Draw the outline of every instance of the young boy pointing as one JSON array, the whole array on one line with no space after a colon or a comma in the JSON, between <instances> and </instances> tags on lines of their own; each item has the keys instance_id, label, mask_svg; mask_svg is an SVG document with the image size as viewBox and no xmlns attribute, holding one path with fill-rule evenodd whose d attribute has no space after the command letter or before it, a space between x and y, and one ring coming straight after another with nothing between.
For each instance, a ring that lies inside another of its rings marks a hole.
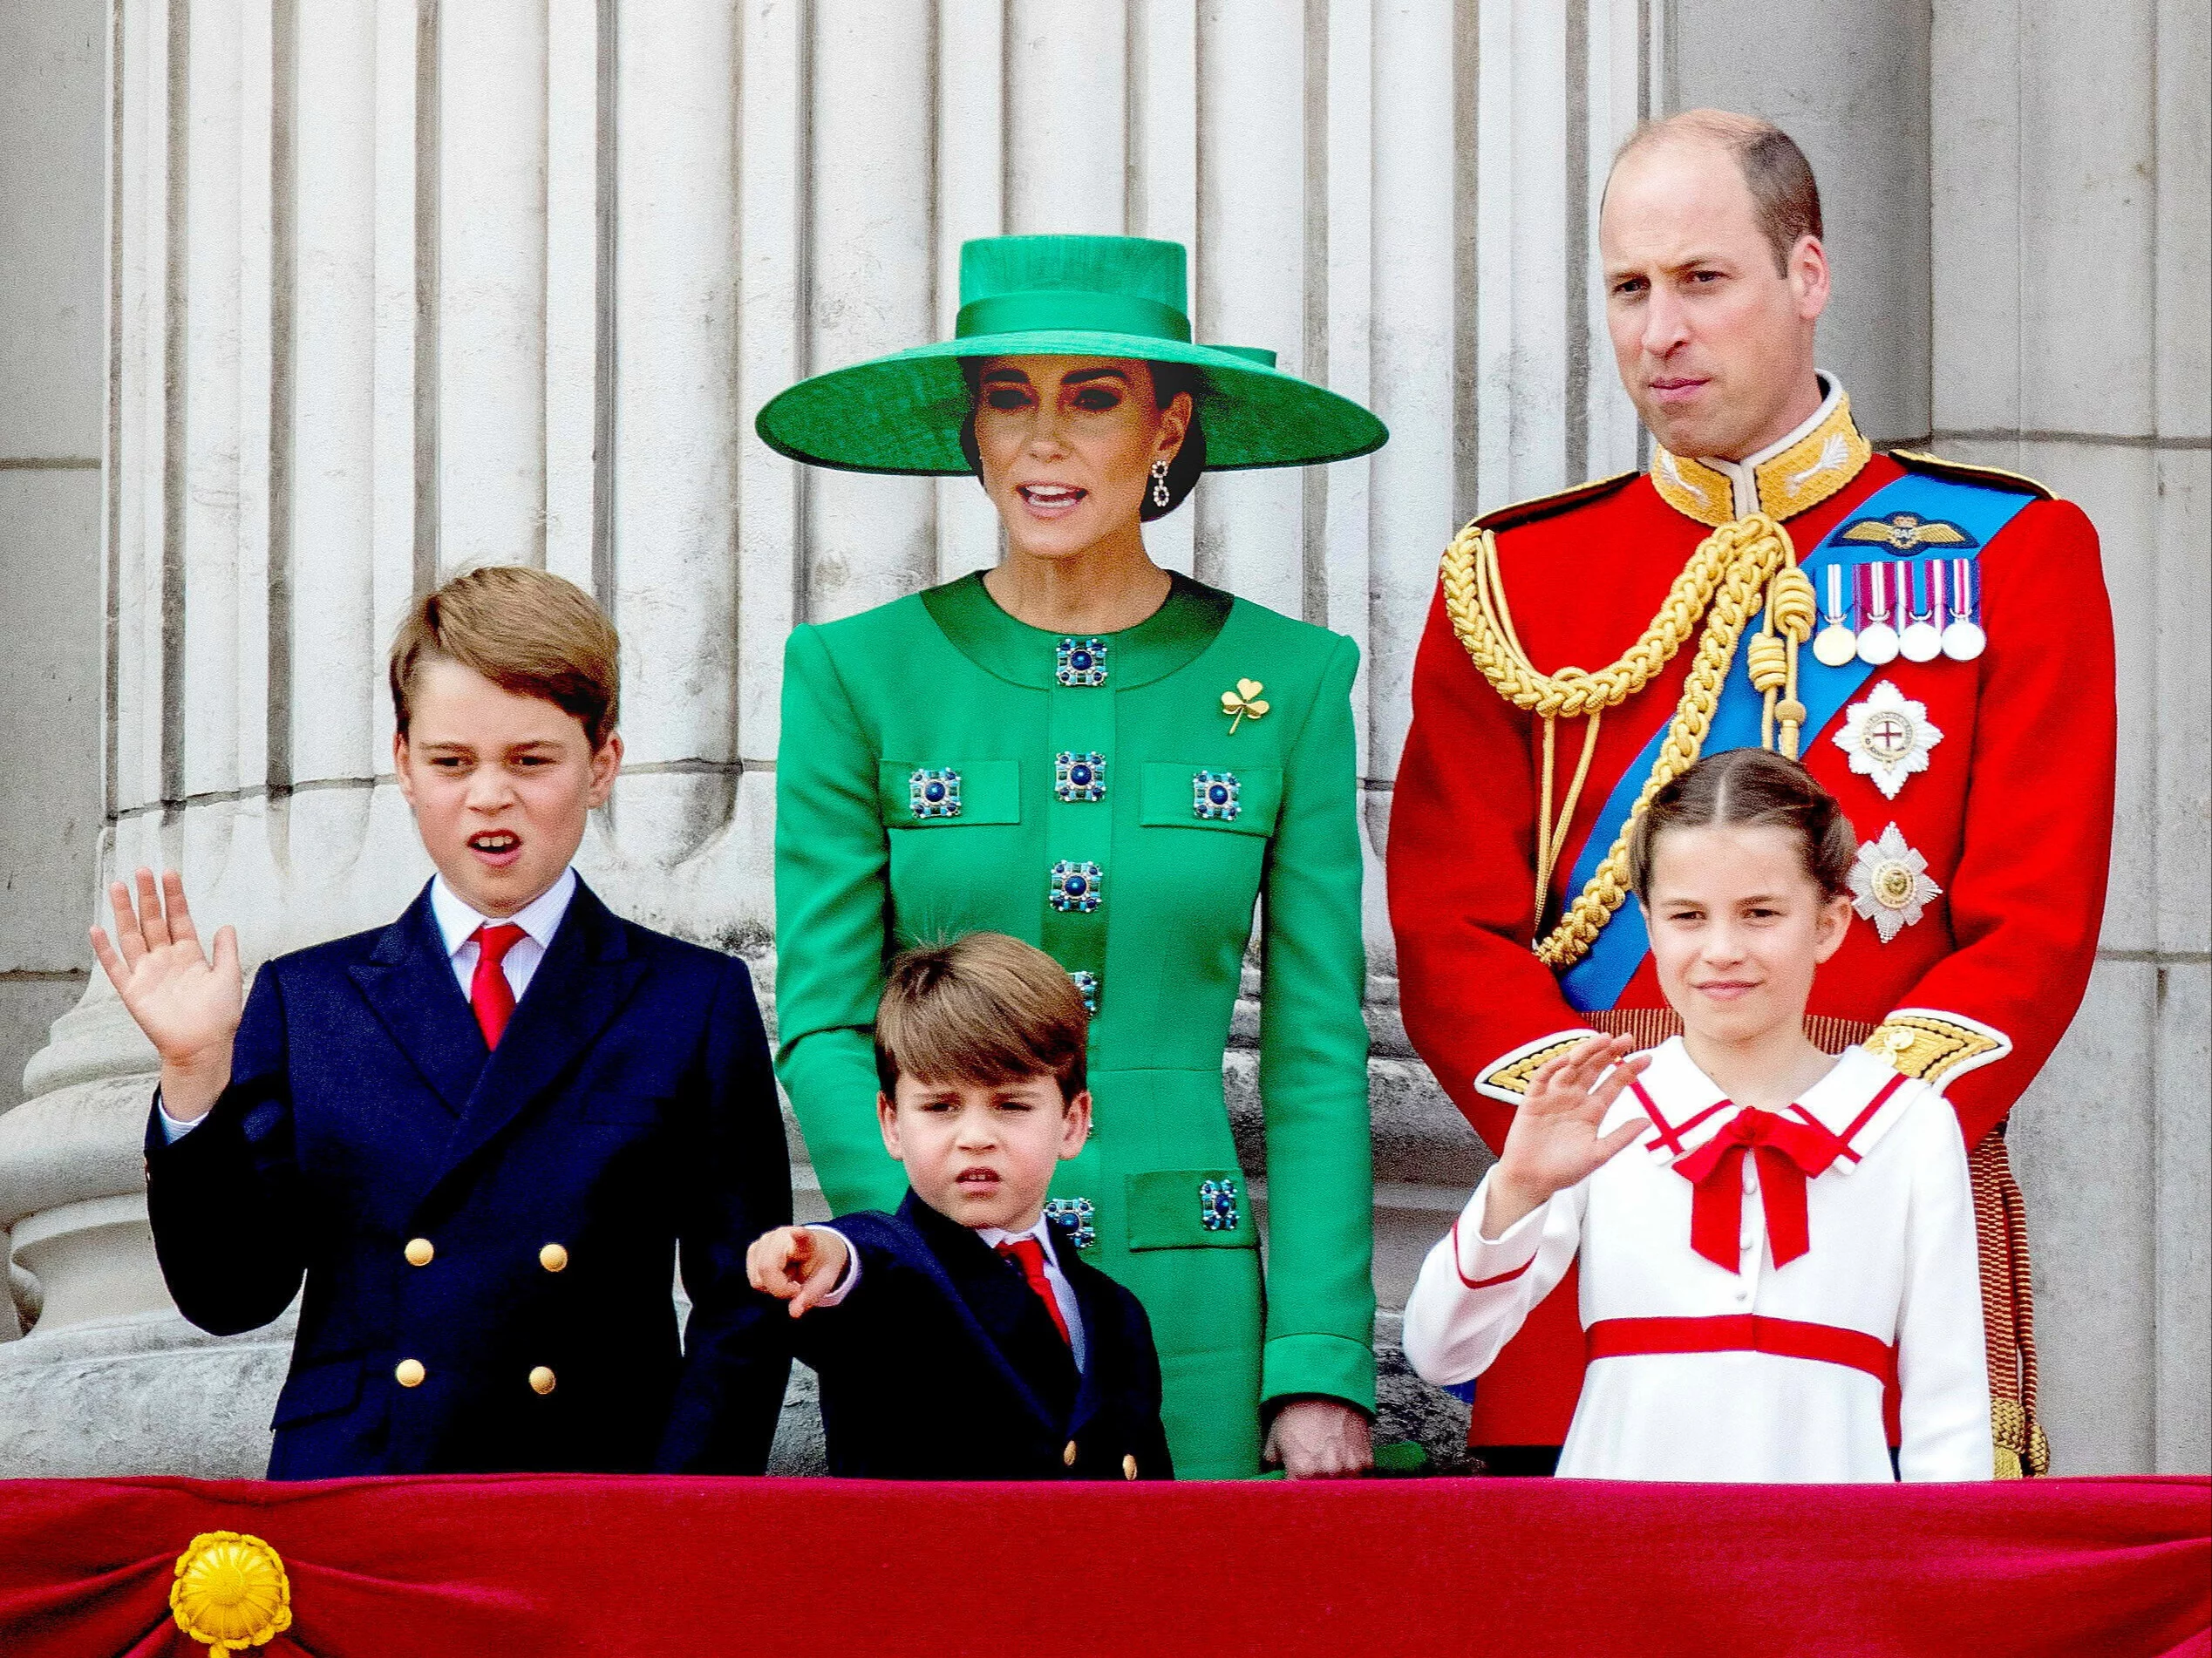
<instances>
[{"instance_id":1,"label":"young boy pointing","mask_svg":"<svg viewBox=\"0 0 2212 1658\"><path fill-rule=\"evenodd\" d=\"M1070 978L1045 952L1001 934L975 933L946 946L910 950L892 963L875 1023L880 1125L888 1153L903 1163L912 1188L895 1215L858 1212L826 1227L781 1227L759 1239L748 1255L752 1283L789 1303L798 1354L819 1372L830 1471L853 1477L925 1478L1169 1478L1173 1473L1161 1422L1160 1364L1145 1312L1132 1293L1080 1260L1084 1227L1047 1224L1045 1194L1058 1161L1078 1155L1090 1130L1091 1097L1084 1084L1088 1016Z\"/></svg>"},{"instance_id":2,"label":"young boy pointing","mask_svg":"<svg viewBox=\"0 0 2212 1658\"><path fill-rule=\"evenodd\" d=\"M606 801L621 762L616 631L581 589L539 570L497 566L459 575L419 602L391 650L395 771L438 875L391 925L271 960L244 996L235 938L226 926L204 954L177 873L112 888L117 936L92 928L95 954L162 1061L146 1140L149 1212L165 1279L185 1316L218 1335L267 1325L304 1288L289 1373L275 1410L271 1478L482 1471L761 1471L789 1369L766 1301L745 1283L744 1242L790 1217L788 1165L766 1036L743 963L620 920L571 869L591 809ZM669 1287L677 1251L692 1311L680 1345Z\"/></svg>"}]
</instances>

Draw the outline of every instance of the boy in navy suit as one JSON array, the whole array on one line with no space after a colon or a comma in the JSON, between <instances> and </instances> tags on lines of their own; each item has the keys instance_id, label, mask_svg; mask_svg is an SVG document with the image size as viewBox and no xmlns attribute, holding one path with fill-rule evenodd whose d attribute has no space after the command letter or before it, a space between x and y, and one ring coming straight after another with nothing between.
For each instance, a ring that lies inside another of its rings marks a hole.
<instances>
[{"instance_id":1,"label":"boy in navy suit","mask_svg":"<svg viewBox=\"0 0 2212 1658\"><path fill-rule=\"evenodd\" d=\"M1091 1100L1085 1085L1087 1016L1076 987L1047 954L1003 934L983 933L906 953L892 963L875 1023L879 1120L887 1151L905 1165L911 1189L895 1215L861 1211L823 1227L779 1227L753 1244L747 1264L753 1285L789 1303L797 1353L819 1372L830 1471L847 1477L923 1478L1172 1478L1160 1417L1160 1369L1147 1316L1133 1294L1081 1260L1082 1227L1047 1224L1045 1198L1058 1161L1079 1154L1089 1132Z\"/></svg>"},{"instance_id":2,"label":"boy in navy suit","mask_svg":"<svg viewBox=\"0 0 2212 1658\"><path fill-rule=\"evenodd\" d=\"M438 875L392 925L270 960L244 996L235 935L224 927L204 955L176 873L112 888L116 938L92 928L94 952L162 1061L146 1140L149 1210L160 1264L177 1305L201 1328L228 1335L270 1322L304 1286L289 1373L276 1408L270 1478L488 1471L762 1471L789 1369L772 1306L745 1282L745 1241L790 1217L789 1170L769 1051L745 965L615 917L571 870L590 810L606 800L619 768L617 637L602 613L575 586L535 569L498 566L459 575L418 603L391 649L395 771ZM680 1343L670 1288L677 1260L693 1308Z\"/></svg>"}]
</instances>

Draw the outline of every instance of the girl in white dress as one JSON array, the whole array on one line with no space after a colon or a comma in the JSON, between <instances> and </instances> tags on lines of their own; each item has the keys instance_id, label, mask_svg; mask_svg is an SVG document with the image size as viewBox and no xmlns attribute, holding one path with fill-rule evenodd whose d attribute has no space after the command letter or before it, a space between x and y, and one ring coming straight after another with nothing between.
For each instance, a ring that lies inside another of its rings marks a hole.
<instances>
[{"instance_id":1,"label":"girl in white dress","mask_svg":"<svg viewBox=\"0 0 2212 1658\"><path fill-rule=\"evenodd\" d=\"M1831 1057L1806 1037L1802 1023L1814 970L1838 949L1853 917L1846 880L1856 838L1834 800L1797 763L1757 749L1705 758L1656 795L1634 832L1630 880L1647 915L1656 968L1685 1034L1638 1054L1626 1037L1593 1037L1536 1072L1497 1163L1426 1261L1405 1315L1405 1352L1424 1378L1451 1384L1479 1376L1580 1254L1580 1309L1590 1362L1558 1469L1560 1475L1652 1480L1821 1482L1988 1479L1994 1465L1976 1235L1964 1145L1955 1116L1939 1094L1857 1047ZM1896 1383L1901 1436L1894 1470L1883 1402Z\"/></svg>"}]
</instances>

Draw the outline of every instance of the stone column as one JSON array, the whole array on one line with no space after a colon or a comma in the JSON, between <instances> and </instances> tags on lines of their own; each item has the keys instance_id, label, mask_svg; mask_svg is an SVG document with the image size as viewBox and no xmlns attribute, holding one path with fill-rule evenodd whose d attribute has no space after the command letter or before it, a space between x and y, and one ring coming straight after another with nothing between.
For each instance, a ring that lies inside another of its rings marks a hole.
<instances>
[{"instance_id":1,"label":"stone column","mask_svg":"<svg viewBox=\"0 0 2212 1658\"><path fill-rule=\"evenodd\" d=\"M997 523L975 485L800 472L752 439L753 411L794 377L949 330L961 239L1004 231L1132 231L1188 243L1200 336L1275 348L1284 364L1372 401L1395 433L1382 455L1304 473L1217 478L1153 535L1161 560L1359 641L1378 1140L1378 1284L1390 1307L1484 1160L1399 1027L1379 858L1411 663L1441 547L1465 513L1633 456L1610 377L1591 368L1590 180L1651 94L1658 3L1123 0L1079 9L953 0L676 7L626 0L453 6L418 0L121 0L112 37L105 570L112 595L103 874L147 863L181 867L205 921L238 924L248 961L389 920L428 873L391 778L382 651L411 598L467 561L540 563L591 588L624 634L627 773L584 844L582 869L620 910L752 959L772 989L771 844L781 647L793 622L843 615L996 559ZM190 1330L171 1308L150 1249L139 1163L153 1056L98 982L31 1064L25 1103L0 1118L0 1214L37 1327L0 1350L0 1471L257 1472L289 1328L219 1342ZM1235 1111L1250 1127L1256 963L1229 1062Z\"/></svg>"},{"instance_id":2,"label":"stone column","mask_svg":"<svg viewBox=\"0 0 2212 1658\"><path fill-rule=\"evenodd\" d=\"M107 11L97 0L63 0L11 18L12 48L0 66L0 149L37 162L0 168L0 266L9 272L9 301L0 315L0 350L10 393L0 405L0 585L10 613L0 656L0 773L16 781L6 792L5 901L0 901L0 1112L13 1104L23 1065L85 989L86 958L79 932L83 894L92 886L102 800L100 649L106 619L99 564L105 421L100 296L106 241L103 78ZM0 1265L0 1342L12 1342L38 1309L35 1279ZM10 1254L5 1220L0 1219L0 1264Z\"/></svg>"},{"instance_id":3,"label":"stone column","mask_svg":"<svg viewBox=\"0 0 2212 1658\"><path fill-rule=\"evenodd\" d=\"M2209 120L2202 89L2212 71L2212 33L2202 8L2130 0L2085 10L2049 0L1964 0L1936 7L1933 46L1934 443L1944 452L2027 472L2084 507L2100 533L2119 647L2120 781L2113 863L2097 963L2081 1015L2015 1116L2012 1146L2032 1226L2045 1403L2059 1472L2203 1471L2212 1462L2207 1410L2209 1126L2207 835L2208 541L2212 541L2212 438L2207 435L2212 363L2212 264L2207 234ZM2050 786L2064 787L2064 756L2052 756Z\"/></svg>"},{"instance_id":4,"label":"stone column","mask_svg":"<svg viewBox=\"0 0 2212 1658\"><path fill-rule=\"evenodd\" d=\"M2058 1472L2202 1471L2212 1460L2203 1379L2212 1356L2207 1307L2208 1009L2206 619L2212 257L2208 257L2208 116L2202 93L2212 61L2203 8L2140 0L2088 9L2055 0L1893 0L1853 10L1775 7L1741 0L1680 0L1664 38L1676 105L1712 103L1770 116L1804 142L1821 181L1837 291L1822 343L1879 442L1924 442L1940 453L2025 472L2085 508L2100 532L2120 648L2120 788L2112 878L2098 960L2081 1014L2012 1117L2009 1144L2027 1203L2035 1265L2044 1409ZM2048 786L2065 787L2066 757L2052 755Z\"/></svg>"}]
</instances>

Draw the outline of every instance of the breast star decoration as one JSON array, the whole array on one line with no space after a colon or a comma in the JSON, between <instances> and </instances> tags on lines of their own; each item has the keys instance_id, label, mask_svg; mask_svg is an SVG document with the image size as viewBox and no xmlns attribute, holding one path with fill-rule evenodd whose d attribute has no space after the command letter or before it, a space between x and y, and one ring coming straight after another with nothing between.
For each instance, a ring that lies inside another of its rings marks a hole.
<instances>
[{"instance_id":1,"label":"breast star decoration","mask_svg":"<svg viewBox=\"0 0 2212 1658\"><path fill-rule=\"evenodd\" d=\"M1863 843L1848 878L1856 913L1875 923L1882 944L1891 941L1903 928L1920 922L1926 905L1943 890L1926 874L1927 860L1908 844L1893 821L1877 840Z\"/></svg>"},{"instance_id":2,"label":"breast star decoration","mask_svg":"<svg viewBox=\"0 0 2212 1658\"><path fill-rule=\"evenodd\" d=\"M1259 696L1264 687L1262 681L1240 677L1234 690L1225 690L1221 696L1222 712L1232 717L1229 734L1234 735L1243 719L1249 717L1257 720L1268 713L1270 705Z\"/></svg>"},{"instance_id":3,"label":"breast star decoration","mask_svg":"<svg viewBox=\"0 0 2212 1658\"><path fill-rule=\"evenodd\" d=\"M1943 732L1930 722L1924 703L1906 698L1893 683L1886 680L1878 683L1866 699L1847 709L1844 726L1832 739L1848 754L1853 772L1869 778L1886 798L1894 801L1909 777L1930 768L1930 751L1943 740Z\"/></svg>"}]
</instances>

